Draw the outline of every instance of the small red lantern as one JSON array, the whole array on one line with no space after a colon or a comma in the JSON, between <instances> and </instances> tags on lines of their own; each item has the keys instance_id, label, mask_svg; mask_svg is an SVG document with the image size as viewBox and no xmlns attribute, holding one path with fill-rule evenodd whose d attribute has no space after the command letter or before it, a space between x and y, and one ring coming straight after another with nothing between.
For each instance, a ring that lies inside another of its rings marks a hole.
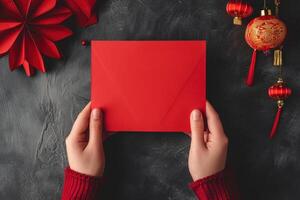
<instances>
[{"instance_id":1,"label":"small red lantern","mask_svg":"<svg viewBox=\"0 0 300 200\"><path fill-rule=\"evenodd\" d=\"M238 25L242 25L242 18L245 18L251 15L253 11L253 9L251 5L247 3L244 3L240 0L230 0L227 4L226 9L227 13L231 16L234 17L233 20L233 24Z\"/></svg>"},{"instance_id":2,"label":"small red lantern","mask_svg":"<svg viewBox=\"0 0 300 200\"><path fill-rule=\"evenodd\" d=\"M286 87L282 79L280 77L277 82L268 89L268 93L270 97L277 101L277 105L278 109L273 125L271 132L269 136L271 139L275 135L279 121L282 110L283 108L285 98L286 99L292 94L292 90L290 88Z\"/></svg>"},{"instance_id":3,"label":"small red lantern","mask_svg":"<svg viewBox=\"0 0 300 200\"><path fill-rule=\"evenodd\" d=\"M279 19L271 14L271 10L262 10L261 16L254 19L248 24L246 30L245 35L245 39L249 46L253 49L253 53L251 63L248 74L248 77L245 83L249 86L253 85L254 74L256 59L256 51L262 51L266 52L271 49L275 48L279 46L283 43L287 33L287 29L285 24Z\"/></svg>"}]
</instances>

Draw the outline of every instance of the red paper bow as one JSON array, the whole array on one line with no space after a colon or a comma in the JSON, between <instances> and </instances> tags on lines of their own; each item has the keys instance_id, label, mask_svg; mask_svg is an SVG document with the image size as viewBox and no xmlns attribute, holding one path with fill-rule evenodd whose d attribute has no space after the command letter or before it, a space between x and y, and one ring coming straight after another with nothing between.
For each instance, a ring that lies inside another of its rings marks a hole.
<instances>
[{"instance_id":1,"label":"red paper bow","mask_svg":"<svg viewBox=\"0 0 300 200\"><path fill-rule=\"evenodd\" d=\"M70 8L75 15L79 26L84 27L91 25L96 24L98 20L95 11L94 7L96 3L96 0L64 0L65 4Z\"/></svg>"},{"instance_id":2,"label":"red paper bow","mask_svg":"<svg viewBox=\"0 0 300 200\"><path fill-rule=\"evenodd\" d=\"M27 75L30 76L33 74L35 68L43 72L46 71L43 60L42 54L52 58L59 59L61 55L54 42L63 39L73 34L71 30L61 25L60 24L72 15L71 11L68 8L60 6L56 6L57 0L0 0L0 55L8 53L9 55L9 61L10 69L14 70L22 65Z\"/></svg>"}]
</instances>

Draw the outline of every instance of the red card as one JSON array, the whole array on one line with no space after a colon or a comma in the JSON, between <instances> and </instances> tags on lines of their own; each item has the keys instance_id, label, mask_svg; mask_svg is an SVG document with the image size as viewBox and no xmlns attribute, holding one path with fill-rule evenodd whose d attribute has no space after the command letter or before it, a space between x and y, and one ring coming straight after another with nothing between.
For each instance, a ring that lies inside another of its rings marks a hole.
<instances>
[{"instance_id":1,"label":"red card","mask_svg":"<svg viewBox=\"0 0 300 200\"><path fill-rule=\"evenodd\" d=\"M190 128L189 117L192 110L196 108L200 109L205 113L206 89L206 41L92 41L91 54L92 59L91 80L91 90L92 108L99 107L103 110L105 117L105 129L110 132L121 131L166 132L190 132Z\"/></svg>"}]
</instances>

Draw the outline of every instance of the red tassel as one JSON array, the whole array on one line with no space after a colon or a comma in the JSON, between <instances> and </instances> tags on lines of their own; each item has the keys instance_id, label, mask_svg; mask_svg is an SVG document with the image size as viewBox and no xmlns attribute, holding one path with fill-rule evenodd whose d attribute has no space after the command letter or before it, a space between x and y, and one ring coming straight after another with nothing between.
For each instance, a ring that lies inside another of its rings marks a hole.
<instances>
[{"instance_id":1,"label":"red tassel","mask_svg":"<svg viewBox=\"0 0 300 200\"><path fill-rule=\"evenodd\" d=\"M246 85L250 87L251 86L253 85L254 80L254 76L256 61L257 50L255 48L253 51L251 62L248 73L248 76L246 81Z\"/></svg>"},{"instance_id":2,"label":"red tassel","mask_svg":"<svg viewBox=\"0 0 300 200\"><path fill-rule=\"evenodd\" d=\"M274 121L271 132L270 133L269 137L271 140L274 136L276 132L279 122L282 110L282 106L277 108L279 109L278 110L275 118Z\"/></svg>"}]
</instances>

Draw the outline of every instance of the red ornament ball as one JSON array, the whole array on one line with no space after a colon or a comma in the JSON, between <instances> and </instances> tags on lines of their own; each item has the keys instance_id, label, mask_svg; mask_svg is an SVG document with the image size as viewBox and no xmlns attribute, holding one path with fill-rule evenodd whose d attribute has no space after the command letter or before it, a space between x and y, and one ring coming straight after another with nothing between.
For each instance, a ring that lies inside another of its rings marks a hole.
<instances>
[{"instance_id":1,"label":"red ornament ball","mask_svg":"<svg viewBox=\"0 0 300 200\"><path fill-rule=\"evenodd\" d=\"M231 0L227 3L226 8L227 13L231 16L234 17L233 22L233 24L238 25L242 25L242 18L245 18L251 15L253 11L253 9L251 5L247 3L242 2L242 0Z\"/></svg>"},{"instance_id":2,"label":"red ornament ball","mask_svg":"<svg viewBox=\"0 0 300 200\"><path fill-rule=\"evenodd\" d=\"M81 40L81 45L83 46L87 46L87 41L85 40Z\"/></svg>"},{"instance_id":3,"label":"red ornament ball","mask_svg":"<svg viewBox=\"0 0 300 200\"><path fill-rule=\"evenodd\" d=\"M261 16L253 19L247 26L245 34L245 39L249 46L254 49L256 50L265 51L275 48L282 44L286 37L287 31L286 25L281 20L274 16L270 15L264 15L266 16Z\"/></svg>"}]
</instances>

